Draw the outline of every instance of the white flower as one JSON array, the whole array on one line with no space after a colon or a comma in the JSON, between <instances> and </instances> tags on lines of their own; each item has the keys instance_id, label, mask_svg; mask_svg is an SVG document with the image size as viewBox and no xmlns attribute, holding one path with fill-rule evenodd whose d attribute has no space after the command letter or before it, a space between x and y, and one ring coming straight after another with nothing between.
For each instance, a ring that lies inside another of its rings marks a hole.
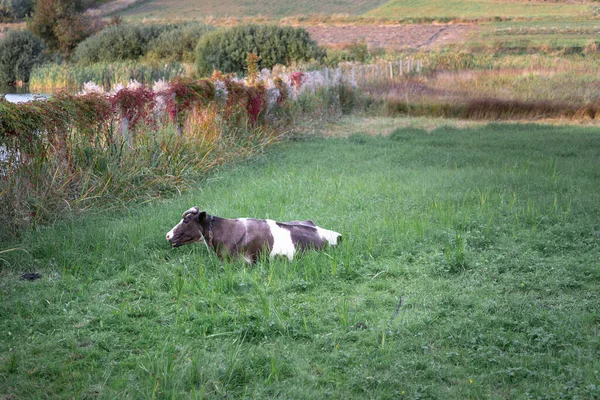
<instances>
[{"instance_id":1,"label":"white flower","mask_svg":"<svg viewBox=\"0 0 600 400\"><path fill-rule=\"evenodd\" d=\"M124 89L124 86L120 83L118 83L112 87L112 91L111 92L112 94L116 94L123 89Z\"/></svg>"},{"instance_id":2,"label":"white flower","mask_svg":"<svg viewBox=\"0 0 600 400\"><path fill-rule=\"evenodd\" d=\"M136 90L142 87L142 84L137 81L138 80L132 79L127 86L128 89L131 90Z\"/></svg>"},{"instance_id":3,"label":"white flower","mask_svg":"<svg viewBox=\"0 0 600 400\"><path fill-rule=\"evenodd\" d=\"M83 83L83 89L81 93L82 94L102 94L104 93L104 89L102 87L91 81L90 81Z\"/></svg>"},{"instance_id":4,"label":"white flower","mask_svg":"<svg viewBox=\"0 0 600 400\"><path fill-rule=\"evenodd\" d=\"M263 68L260 72L259 78L260 80L265 81L271 77L271 75L272 75L270 70L266 68Z\"/></svg>"},{"instance_id":5,"label":"white flower","mask_svg":"<svg viewBox=\"0 0 600 400\"><path fill-rule=\"evenodd\" d=\"M165 81L164 79L160 79L160 80L154 82L152 90L157 94L164 92L168 92L170 90L170 86L169 82Z\"/></svg>"}]
</instances>

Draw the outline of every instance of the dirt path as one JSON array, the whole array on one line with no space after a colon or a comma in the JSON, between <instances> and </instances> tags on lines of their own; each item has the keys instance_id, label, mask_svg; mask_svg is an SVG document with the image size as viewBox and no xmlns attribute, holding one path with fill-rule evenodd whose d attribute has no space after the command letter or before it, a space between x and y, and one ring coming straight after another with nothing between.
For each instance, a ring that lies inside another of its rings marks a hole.
<instances>
[{"instance_id":1,"label":"dirt path","mask_svg":"<svg viewBox=\"0 0 600 400\"><path fill-rule=\"evenodd\" d=\"M311 26L305 27L313 40L317 41L320 45L333 46L340 46L365 39L370 47L376 47L396 49L420 49L427 50L455 42L464 41L465 37L479 28L475 25L463 24L451 25L410 24L404 25L326 26Z\"/></svg>"}]
</instances>

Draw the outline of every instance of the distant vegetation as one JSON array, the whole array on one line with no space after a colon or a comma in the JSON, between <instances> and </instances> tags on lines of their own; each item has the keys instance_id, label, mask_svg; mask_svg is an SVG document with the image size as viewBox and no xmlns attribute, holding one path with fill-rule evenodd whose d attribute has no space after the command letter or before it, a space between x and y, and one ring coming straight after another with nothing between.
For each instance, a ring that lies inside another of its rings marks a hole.
<instances>
[{"instance_id":1,"label":"distant vegetation","mask_svg":"<svg viewBox=\"0 0 600 400\"><path fill-rule=\"evenodd\" d=\"M42 52L44 48L44 42L27 30L20 31L14 30L8 32L4 37L0 38L0 84L14 84L19 81L28 82L32 68L42 60Z\"/></svg>"},{"instance_id":2,"label":"distant vegetation","mask_svg":"<svg viewBox=\"0 0 600 400\"><path fill-rule=\"evenodd\" d=\"M195 23L185 23L181 24L123 24L111 26L80 43L75 50L74 59L77 63L83 66L101 62L101 63L141 59L147 55L152 59L164 61L192 61L194 48L201 37L214 28L203 24Z\"/></svg>"},{"instance_id":3,"label":"distant vegetation","mask_svg":"<svg viewBox=\"0 0 600 400\"><path fill-rule=\"evenodd\" d=\"M282 27L271 25L250 25L235 27L213 32L204 36L199 42L196 51L196 65L199 75L209 74L215 69L225 72L243 73L247 68L245 61L246 55L250 52L260 57L259 64L261 68L271 68L277 64L288 65L295 62L307 61L313 59L322 60L325 54L309 36L306 30L300 28Z\"/></svg>"},{"instance_id":4,"label":"distant vegetation","mask_svg":"<svg viewBox=\"0 0 600 400\"><path fill-rule=\"evenodd\" d=\"M29 86L32 91L50 92L60 90L67 90L73 92L79 91L86 82L93 82L107 89L119 84L126 85L132 80L148 86L159 80L170 80L175 77L188 75L186 65L176 62L165 63L158 62L124 61L109 63L97 63L85 66L65 64L47 63L33 69L30 77Z\"/></svg>"},{"instance_id":5,"label":"distant vegetation","mask_svg":"<svg viewBox=\"0 0 600 400\"><path fill-rule=\"evenodd\" d=\"M27 17L30 17L34 12L36 3L47 3L62 4L61 1L52 0L48 1L42 0L0 0L0 22L12 22L22 20ZM76 0L74 1L67 1L69 5L83 10L95 7L108 1L106 0Z\"/></svg>"},{"instance_id":6,"label":"distant vegetation","mask_svg":"<svg viewBox=\"0 0 600 400\"><path fill-rule=\"evenodd\" d=\"M195 58L195 49L201 37L207 33L215 29L214 26L191 22L177 25L174 29L166 31L149 44L147 53L144 57L148 60L159 60L165 62L175 62L193 63Z\"/></svg>"},{"instance_id":7,"label":"distant vegetation","mask_svg":"<svg viewBox=\"0 0 600 400\"><path fill-rule=\"evenodd\" d=\"M27 28L43 40L47 47L50 51L57 52L65 57L69 56L78 43L99 31L104 27L105 23L98 18L85 13L87 7L86 3L76 0L35 0L33 16L27 21Z\"/></svg>"}]
</instances>

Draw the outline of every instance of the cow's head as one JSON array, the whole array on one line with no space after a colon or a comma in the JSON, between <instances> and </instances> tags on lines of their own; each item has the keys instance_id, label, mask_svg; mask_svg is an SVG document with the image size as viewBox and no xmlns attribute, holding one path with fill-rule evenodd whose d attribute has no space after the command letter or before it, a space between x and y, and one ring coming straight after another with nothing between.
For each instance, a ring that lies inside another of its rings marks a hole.
<instances>
[{"instance_id":1,"label":"cow's head","mask_svg":"<svg viewBox=\"0 0 600 400\"><path fill-rule=\"evenodd\" d=\"M182 220L166 234L166 239L171 243L173 247L177 247L188 244L202 241L205 233L203 227L203 223L207 216L206 211L200 211L198 207L196 205L182 214Z\"/></svg>"}]
</instances>

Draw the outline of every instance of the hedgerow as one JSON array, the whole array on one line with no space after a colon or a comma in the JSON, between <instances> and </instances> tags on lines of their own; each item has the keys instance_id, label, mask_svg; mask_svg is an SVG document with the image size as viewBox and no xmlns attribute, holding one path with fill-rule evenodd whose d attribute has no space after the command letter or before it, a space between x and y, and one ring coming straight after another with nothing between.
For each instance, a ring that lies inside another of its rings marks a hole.
<instances>
[{"instance_id":1,"label":"hedgerow","mask_svg":"<svg viewBox=\"0 0 600 400\"><path fill-rule=\"evenodd\" d=\"M50 220L65 211L81 210L99 203L109 204L181 190L211 166L251 152L275 140L279 133L266 117L269 110L284 105L287 91L278 89L281 79L268 90L263 83L250 84L218 73L211 79L195 80L183 78L169 82L159 81L151 89L134 82L106 94L98 85L88 83L82 95L58 94L49 99L16 104L0 99L0 225L4 227L2 234L8 234L37 223ZM267 97L277 98L275 103L267 103Z\"/></svg>"}]
</instances>

